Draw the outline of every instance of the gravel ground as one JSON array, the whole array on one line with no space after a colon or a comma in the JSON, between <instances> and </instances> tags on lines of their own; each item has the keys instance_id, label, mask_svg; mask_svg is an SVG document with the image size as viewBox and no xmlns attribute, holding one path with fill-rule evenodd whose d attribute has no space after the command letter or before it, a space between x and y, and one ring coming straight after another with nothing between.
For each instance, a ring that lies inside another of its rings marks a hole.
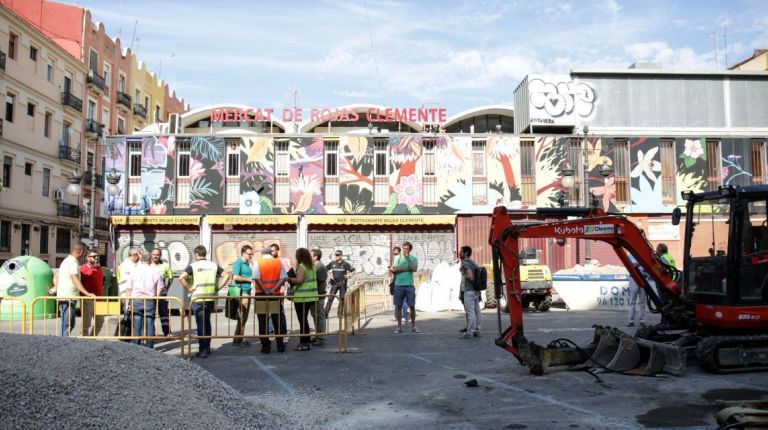
<instances>
[{"instance_id":1,"label":"gravel ground","mask_svg":"<svg viewBox=\"0 0 768 430\"><path fill-rule=\"evenodd\" d=\"M31 428L44 427L67 428L250 428L295 429L309 428L308 421L289 416L271 398L268 403L260 402L257 396L245 396L195 364L147 348L121 342L92 341L46 336L27 336L0 334L0 374L4 378L0 384L0 398L4 399L1 428Z\"/></svg>"}]
</instances>

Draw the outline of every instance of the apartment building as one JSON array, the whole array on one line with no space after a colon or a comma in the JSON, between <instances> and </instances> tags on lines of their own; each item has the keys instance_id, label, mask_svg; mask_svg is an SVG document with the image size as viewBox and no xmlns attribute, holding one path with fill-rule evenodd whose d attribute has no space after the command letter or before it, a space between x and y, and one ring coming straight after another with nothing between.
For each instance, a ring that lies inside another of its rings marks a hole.
<instances>
[{"instance_id":1,"label":"apartment building","mask_svg":"<svg viewBox=\"0 0 768 430\"><path fill-rule=\"evenodd\" d=\"M86 72L85 65L56 43L6 7L0 5L0 91L6 101L0 123L0 154L3 160L2 183L0 190L0 262L16 255L37 255L52 265L56 264L68 254L71 242L78 239L81 207L79 197L68 192L68 178L75 175L81 164L81 149L84 141L83 112L83 96Z\"/></svg>"}]
</instances>

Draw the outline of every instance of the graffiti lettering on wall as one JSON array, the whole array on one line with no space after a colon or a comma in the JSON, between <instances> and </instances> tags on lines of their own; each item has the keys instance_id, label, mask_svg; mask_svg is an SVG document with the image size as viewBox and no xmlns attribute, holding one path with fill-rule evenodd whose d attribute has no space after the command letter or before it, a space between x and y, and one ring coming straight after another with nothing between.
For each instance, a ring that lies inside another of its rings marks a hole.
<instances>
[{"instance_id":1,"label":"graffiti lettering on wall","mask_svg":"<svg viewBox=\"0 0 768 430\"><path fill-rule=\"evenodd\" d=\"M342 251L346 260L356 269L357 273L374 276L383 276L389 274L390 248L390 234L362 232L364 233L310 233L308 243L310 248L319 248L323 254L323 261L326 265L331 261L334 251L338 249Z\"/></svg>"},{"instance_id":2,"label":"graffiti lettering on wall","mask_svg":"<svg viewBox=\"0 0 768 430\"><path fill-rule=\"evenodd\" d=\"M127 258L131 248L138 247L144 249L147 253L157 246L161 251L161 258L170 264L171 268L175 274L178 274L186 268L192 261L192 250L199 244L200 238L199 234L169 233L123 233L119 236L118 241L117 257L120 262Z\"/></svg>"},{"instance_id":3,"label":"graffiti lettering on wall","mask_svg":"<svg viewBox=\"0 0 768 430\"><path fill-rule=\"evenodd\" d=\"M393 235L393 246L401 246L403 242L407 241L411 243L413 247L411 254L418 258L419 266L418 270L429 270L433 268L442 261L453 261L455 248L453 233L409 233L407 234L397 234Z\"/></svg>"},{"instance_id":4,"label":"graffiti lettering on wall","mask_svg":"<svg viewBox=\"0 0 768 430\"><path fill-rule=\"evenodd\" d=\"M247 245L252 246L254 254L254 261L260 258L261 250L275 243L279 245L281 250L281 255L284 265L290 265L290 260L293 256L285 240L277 236L260 236L254 239L253 234L234 233L230 234L215 234L213 242L213 260L226 270L231 270L232 265L240 256L242 246Z\"/></svg>"},{"instance_id":5,"label":"graffiti lettering on wall","mask_svg":"<svg viewBox=\"0 0 768 430\"><path fill-rule=\"evenodd\" d=\"M542 111L552 118L568 117L574 113L582 117L589 116L592 112L595 100L595 93L592 87L585 83L577 83L564 76L550 76L530 80L528 87L531 105L537 110Z\"/></svg>"}]
</instances>

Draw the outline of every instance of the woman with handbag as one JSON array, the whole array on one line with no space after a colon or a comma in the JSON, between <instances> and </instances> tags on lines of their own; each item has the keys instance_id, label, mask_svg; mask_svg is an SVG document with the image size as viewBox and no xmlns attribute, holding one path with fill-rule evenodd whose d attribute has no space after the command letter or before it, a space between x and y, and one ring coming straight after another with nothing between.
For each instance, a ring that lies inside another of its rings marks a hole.
<instances>
[{"instance_id":1,"label":"woman with handbag","mask_svg":"<svg viewBox=\"0 0 768 430\"><path fill-rule=\"evenodd\" d=\"M316 274L309 249L304 248L298 248L296 252L296 277L289 276L287 280L291 286L292 293L291 298L294 304L299 322L301 335L299 346L294 350L299 351L308 351L311 347L311 343L309 323L310 315L314 317L315 307L317 300L318 291Z\"/></svg>"}]
</instances>

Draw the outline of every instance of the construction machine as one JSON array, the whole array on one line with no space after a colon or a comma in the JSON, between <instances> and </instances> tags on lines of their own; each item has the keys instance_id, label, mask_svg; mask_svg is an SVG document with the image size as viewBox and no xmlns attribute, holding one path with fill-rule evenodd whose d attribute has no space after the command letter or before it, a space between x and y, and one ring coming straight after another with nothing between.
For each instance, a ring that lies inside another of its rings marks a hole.
<instances>
[{"instance_id":1,"label":"construction machine","mask_svg":"<svg viewBox=\"0 0 768 430\"><path fill-rule=\"evenodd\" d=\"M548 311L552 304L552 273L548 266L539 262L539 251L531 247L525 247L520 252L520 266L521 298L522 308L526 309L532 304L537 311L544 312ZM501 312L508 313L509 311L506 291L503 287L499 289L501 291L498 301L495 297L496 286L492 284L486 294L486 307L490 308L498 306ZM489 272L493 277L493 267L488 267Z\"/></svg>"},{"instance_id":2,"label":"construction machine","mask_svg":"<svg viewBox=\"0 0 768 430\"><path fill-rule=\"evenodd\" d=\"M493 251L494 281L498 297L502 284L507 294L511 326L501 331L501 314L497 312L500 334L495 343L510 352L534 374L542 375L548 367L565 365L580 369L601 368L613 371L647 374L663 372L682 375L689 360L697 359L700 366L707 371L722 373L759 370L768 370L768 202L768 186L726 187L714 192L694 193L685 191L686 213L677 208L672 213L671 223L678 226L684 215L684 257L682 271L670 266L656 254L640 228L622 214L608 213L598 208L540 208L537 213L544 221L522 225L512 224L507 208L497 207L494 211L489 241ZM647 294L650 311L662 314L662 324L641 328L634 337L616 328L596 326L592 342L581 347L563 338L544 346L527 339L523 330L520 241L524 238L553 238L563 245L568 238L601 241L611 245L633 279Z\"/></svg>"}]
</instances>

